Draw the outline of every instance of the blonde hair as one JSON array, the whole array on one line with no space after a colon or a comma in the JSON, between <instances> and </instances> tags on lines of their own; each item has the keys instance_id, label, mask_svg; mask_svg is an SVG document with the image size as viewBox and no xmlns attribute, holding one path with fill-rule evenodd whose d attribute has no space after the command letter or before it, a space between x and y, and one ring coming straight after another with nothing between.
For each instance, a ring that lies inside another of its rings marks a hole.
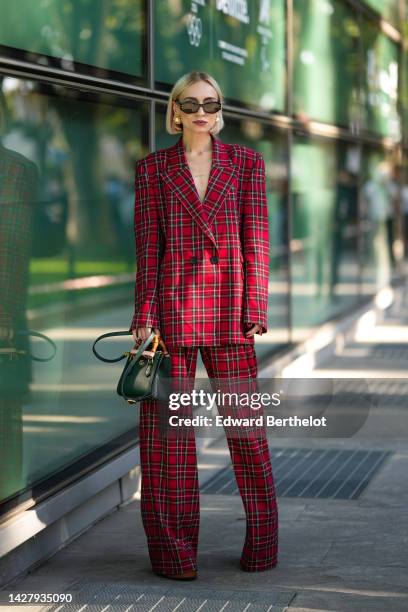
<instances>
[{"instance_id":1,"label":"blonde hair","mask_svg":"<svg viewBox=\"0 0 408 612\"><path fill-rule=\"evenodd\" d=\"M204 81L211 85L217 93L220 101L222 104L224 101L222 91L215 79L205 72L197 71L193 71L180 77L171 90L167 106L166 119L166 131L171 134L180 134L183 130L182 126L178 126L174 122L173 102L177 99L187 87L197 82ZM219 120L210 131L213 134L218 134L224 126L224 122L221 109L218 114Z\"/></svg>"}]
</instances>

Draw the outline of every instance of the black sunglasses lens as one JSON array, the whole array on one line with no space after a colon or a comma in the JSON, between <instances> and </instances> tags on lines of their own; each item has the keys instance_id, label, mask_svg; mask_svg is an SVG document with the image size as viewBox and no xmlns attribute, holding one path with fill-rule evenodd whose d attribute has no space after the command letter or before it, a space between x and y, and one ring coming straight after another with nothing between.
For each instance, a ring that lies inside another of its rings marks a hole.
<instances>
[{"instance_id":1,"label":"black sunglasses lens","mask_svg":"<svg viewBox=\"0 0 408 612\"><path fill-rule=\"evenodd\" d=\"M187 101L180 104L180 106L181 110L186 113L192 113L196 112L200 108L199 107L198 103L191 101Z\"/></svg>"},{"instance_id":2,"label":"black sunglasses lens","mask_svg":"<svg viewBox=\"0 0 408 612\"><path fill-rule=\"evenodd\" d=\"M201 106L197 102L191 101L188 101L180 103L180 107L182 111L188 114L197 112ZM203 108L205 112L210 113L215 113L220 110L221 106L220 101L209 101L204 103Z\"/></svg>"},{"instance_id":3,"label":"black sunglasses lens","mask_svg":"<svg viewBox=\"0 0 408 612\"><path fill-rule=\"evenodd\" d=\"M205 112L212 113L214 113L220 110L220 103L217 101L211 101L204 103L203 109L204 107Z\"/></svg>"}]
</instances>

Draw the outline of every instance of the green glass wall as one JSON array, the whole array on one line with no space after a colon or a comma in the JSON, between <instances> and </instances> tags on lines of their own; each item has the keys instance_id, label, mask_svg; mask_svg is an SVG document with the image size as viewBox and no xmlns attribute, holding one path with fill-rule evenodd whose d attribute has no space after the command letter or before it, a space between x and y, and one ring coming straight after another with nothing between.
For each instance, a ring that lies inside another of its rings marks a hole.
<instances>
[{"instance_id":1,"label":"green glass wall","mask_svg":"<svg viewBox=\"0 0 408 612\"><path fill-rule=\"evenodd\" d=\"M206 70L222 83L229 100L242 102L251 107L271 111L283 111L285 102L285 1L278 0L271 3L258 1L237 3L219 2L193 2L186 0L176 2L168 1L154 3L155 57L155 77L157 82L171 84L182 74L195 69Z\"/></svg>"},{"instance_id":2,"label":"green glass wall","mask_svg":"<svg viewBox=\"0 0 408 612\"><path fill-rule=\"evenodd\" d=\"M108 0L101 2L95 2L91 0L41 0L34 2L30 0L20 0L14 3L7 0L0 0L0 44L19 50L48 56L59 60L58 64L66 70L78 70L77 63L140 77L143 73L143 39L145 20L142 0Z\"/></svg>"},{"instance_id":3,"label":"green glass wall","mask_svg":"<svg viewBox=\"0 0 408 612\"><path fill-rule=\"evenodd\" d=\"M4 117L0 150L0 328L31 329L41 331L55 342L57 349L54 359L44 363L23 358L19 364L0 363L0 462L2 469L0 480L0 500L9 497L132 429L136 432L137 414L114 394L115 385L123 364L107 366L96 360L90 349L93 340L107 328L126 329L133 312L134 270L133 216L133 171L135 160L147 153L145 132L146 110L144 104L126 104L113 97L84 97L69 89L45 87L37 83L1 76L0 85L2 113ZM14 337L17 344L41 357L49 355L51 350L41 340ZM105 351L113 355L125 349L126 343L107 343Z\"/></svg>"},{"instance_id":4,"label":"green glass wall","mask_svg":"<svg viewBox=\"0 0 408 612\"><path fill-rule=\"evenodd\" d=\"M403 153L401 167L400 176L398 177L402 185L401 190L401 215L402 237L402 243L407 254L408 250L408 148Z\"/></svg>"},{"instance_id":5,"label":"green glass wall","mask_svg":"<svg viewBox=\"0 0 408 612\"><path fill-rule=\"evenodd\" d=\"M363 128L375 133L385 136L390 136L397 140L401 137L401 127L398 109L398 68L399 52L398 45L378 30L372 22L363 20L362 29L362 38L364 61L362 100L362 118L361 123Z\"/></svg>"},{"instance_id":6,"label":"green glass wall","mask_svg":"<svg viewBox=\"0 0 408 612\"><path fill-rule=\"evenodd\" d=\"M292 284L291 290L293 337L295 341L304 340L310 333L311 328L355 305L359 297L358 214L358 177L360 169L360 152L357 146L339 141L321 140L299 136L294 141L292 151L291 185L292 195L291 274Z\"/></svg>"},{"instance_id":7,"label":"green glass wall","mask_svg":"<svg viewBox=\"0 0 408 612\"><path fill-rule=\"evenodd\" d=\"M403 6L403 2L400 2L400 0L364 0L365 4L376 11L380 15L394 25L397 26L401 23L400 20L402 16L399 8Z\"/></svg>"},{"instance_id":8,"label":"green glass wall","mask_svg":"<svg viewBox=\"0 0 408 612\"><path fill-rule=\"evenodd\" d=\"M358 126L372 132L393 137L398 140L402 134L398 107L398 78L399 46L378 29L378 24L366 18L360 18L347 3L333 0L294 0L294 76L293 107L295 115L304 120L311 119L353 127Z\"/></svg>"},{"instance_id":9,"label":"green glass wall","mask_svg":"<svg viewBox=\"0 0 408 612\"><path fill-rule=\"evenodd\" d=\"M294 0L294 70L293 109L295 114L302 119L310 118L326 122L348 125L357 123L359 112L359 75L360 65L359 46L360 30L357 18L347 3L324 0Z\"/></svg>"},{"instance_id":10,"label":"green glass wall","mask_svg":"<svg viewBox=\"0 0 408 612\"><path fill-rule=\"evenodd\" d=\"M389 283L392 277L392 270L395 264L396 216L398 182L395 182L395 169L392 158L390 155L379 149L366 147L364 151L362 167L361 208L362 275L362 290L367 295L371 295Z\"/></svg>"},{"instance_id":11,"label":"green glass wall","mask_svg":"<svg viewBox=\"0 0 408 612\"><path fill-rule=\"evenodd\" d=\"M408 246L408 64L396 31L382 25L356 0L262 0L231 2L224 0L167 0L149 3L144 0L41 0L37 2L0 0L0 336L12 326L43 332L55 342L58 352L50 362L33 362L24 357L20 379L0 361L0 465L0 513L22 493L54 477L58 485L75 476L79 460L85 470L123 450L137 441L137 410L123 403L114 392L122 364L110 365L99 363L91 352L92 341L106 330L127 329L133 312L135 263L133 229L134 164L151 150L172 145L179 137L165 133L164 116L168 93L174 82L188 70L207 70L219 81L228 104L221 141L240 143L262 152L265 160L270 238L268 334L256 340L259 359L271 360L276 350L309 337L316 325L349 312L402 273L401 244ZM366 1L402 34L403 21L397 15L397 1ZM44 357L49 351L41 341L21 335L16 347ZM129 343L113 341L100 348L106 356L114 356L129 348Z\"/></svg>"},{"instance_id":12,"label":"green glass wall","mask_svg":"<svg viewBox=\"0 0 408 612\"><path fill-rule=\"evenodd\" d=\"M400 106L402 118L402 137L406 147L408 144L408 54L403 54L402 57L400 69L401 80L400 87Z\"/></svg>"}]
</instances>

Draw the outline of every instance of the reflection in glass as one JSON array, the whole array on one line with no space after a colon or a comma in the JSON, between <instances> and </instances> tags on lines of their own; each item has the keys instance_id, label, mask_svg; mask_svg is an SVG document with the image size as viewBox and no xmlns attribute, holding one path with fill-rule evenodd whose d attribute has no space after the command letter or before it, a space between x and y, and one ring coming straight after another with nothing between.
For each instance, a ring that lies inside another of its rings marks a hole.
<instances>
[{"instance_id":1,"label":"reflection in glass","mask_svg":"<svg viewBox=\"0 0 408 612\"><path fill-rule=\"evenodd\" d=\"M154 3L155 57L155 78L158 83L172 84L184 73L197 69L209 72L221 83L230 100L241 102L251 107L266 110L284 110L285 94L285 0L270 2L213 3L203 2L192 3L188 0L177 2L166 0Z\"/></svg>"},{"instance_id":2,"label":"reflection in glass","mask_svg":"<svg viewBox=\"0 0 408 612\"><path fill-rule=\"evenodd\" d=\"M408 53L404 53L406 54L402 54L401 69L401 78L402 80L400 90L400 106L402 118L403 134L404 141L406 146L408 145L408 81Z\"/></svg>"},{"instance_id":3,"label":"reflection in glass","mask_svg":"<svg viewBox=\"0 0 408 612\"><path fill-rule=\"evenodd\" d=\"M39 0L35 2L31 0L1 0L0 44L16 49L41 54L56 59L51 63L67 70L80 70L77 63L136 76L143 76L143 49L142 36L144 29L143 1L139 0L105 0L101 2L94 2L87 0Z\"/></svg>"},{"instance_id":4,"label":"reflection in glass","mask_svg":"<svg viewBox=\"0 0 408 612\"><path fill-rule=\"evenodd\" d=\"M378 30L374 23L364 20L362 31L362 38L364 53L364 66L362 100L362 127L379 134L399 140L401 130L397 104L398 100L398 45Z\"/></svg>"},{"instance_id":5,"label":"reflection in glass","mask_svg":"<svg viewBox=\"0 0 408 612\"><path fill-rule=\"evenodd\" d=\"M400 207L402 217L401 222L401 234L403 245L403 254L406 260L408 257L408 151L404 151L400 168Z\"/></svg>"},{"instance_id":6,"label":"reflection in glass","mask_svg":"<svg viewBox=\"0 0 408 612\"><path fill-rule=\"evenodd\" d=\"M352 307L358 299L359 266L358 253L358 176L360 165L359 148L355 145L326 140L318 141L299 136L294 140L292 160L292 222L291 255L293 341L302 341L310 334L311 328Z\"/></svg>"},{"instance_id":7,"label":"reflection in glass","mask_svg":"<svg viewBox=\"0 0 408 612\"><path fill-rule=\"evenodd\" d=\"M18 334L27 328L26 316L28 277L32 229L32 211L37 189L38 171L34 163L22 155L6 148L0 142L0 466L0 500L9 497L23 486L23 420L22 409L31 379L31 363L28 353L29 347L27 337ZM2 127L2 113L0 113L0 134Z\"/></svg>"},{"instance_id":8,"label":"reflection in glass","mask_svg":"<svg viewBox=\"0 0 408 612\"><path fill-rule=\"evenodd\" d=\"M379 150L366 149L363 159L363 183L361 191L361 231L363 264L362 275L363 284L362 289L365 294L371 295L388 284L392 276L392 269L396 262L395 253L396 232L395 221L398 203L398 183L395 179L395 170L390 156Z\"/></svg>"},{"instance_id":9,"label":"reflection in glass","mask_svg":"<svg viewBox=\"0 0 408 612\"><path fill-rule=\"evenodd\" d=\"M346 3L327 0L294 0L294 78L293 109L298 118L305 120L309 118L327 122L349 125L357 122L358 116L359 26L356 18L351 9Z\"/></svg>"},{"instance_id":10,"label":"reflection in glass","mask_svg":"<svg viewBox=\"0 0 408 612\"><path fill-rule=\"evenodd\" d=\"M398 27L401 25L400 18L400 7L401 3L400 0L364 0L365 3L394 25Z\"/></svg>"},{"instance_id":11,"label":"reflection in glass","mask_svg":"<svg viewBox=\"0 0 408 612\"><path fill-rule=\"evenodd\" d=\"M135 263L133 225L135 160L146 155L146 106L120 102L117 98L84 96L70 89L57 88L0 75L0 104L4 117L0 153L0 254L1 328L28 328L43 332L57 344L57 354L50 362L24 362L18 368L18 405L11 395L2 400L2 426L15 429L15 448L2 445L12 469L3 472L2 495L11 495L62 468L120 435L136 428L136 414L114 394L123 363L107 367L97 362L91 351L92 340L107 329L127 329L134 307L134 277ZM131 346L127 339L107 344L107 352L116 356ZM50 352L45 343L34 338L31 342L34 355L45 357ZM17 457L24 446L24 461L20 469ZM13 423L5 422L5 416L18 415ZM7 444L13 444L7 435Z\"/></svg>"}]
</instances>

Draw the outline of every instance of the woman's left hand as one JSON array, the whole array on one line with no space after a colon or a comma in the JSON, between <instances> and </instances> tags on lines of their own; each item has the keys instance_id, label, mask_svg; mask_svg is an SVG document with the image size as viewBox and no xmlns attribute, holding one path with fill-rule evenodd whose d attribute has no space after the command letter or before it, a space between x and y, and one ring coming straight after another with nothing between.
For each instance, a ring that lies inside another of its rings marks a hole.
<instances>
[{"instance_id":1,"label":"woman's left hand","mask_svg":"<svg viewBox=\"0 0 408 612\"><path fill-rule=\"evenodd\" d=\"M254 324L246 333L246 337L250 337L254 335L255 333L259 332L259 335L262 335L262 325L258 324Z\"/></svg>"}]
</instances>

